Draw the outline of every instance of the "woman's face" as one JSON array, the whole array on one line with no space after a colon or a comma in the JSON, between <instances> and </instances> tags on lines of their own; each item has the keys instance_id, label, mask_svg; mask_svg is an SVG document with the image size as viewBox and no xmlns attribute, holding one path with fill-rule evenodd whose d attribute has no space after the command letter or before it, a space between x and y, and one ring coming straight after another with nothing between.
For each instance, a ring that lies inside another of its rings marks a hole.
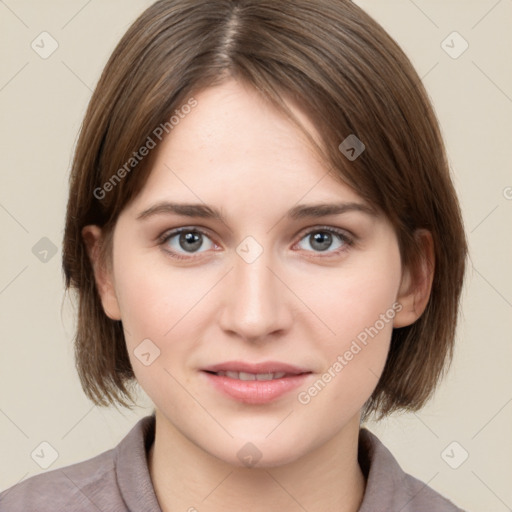
<instances>
[{"instance_id":1,"label":"woman's face","mask_svg":"<svg viewBox=\"0 0 512 512\"><path fill-rule=\"evenodd\" d=\"M376 386L386 361L393 324L399 323L402 272L397 238L388 220L372 211L354 191L336 181L316 158L301 133L250 89L232 81L196 94L197 106L181 119L160 146L149 179L140 194L121 214L114 230L112 292L102 291L103 304L110 317L122 320L130 358L137 379L166 422L196 446L229 463L241 465L239 450L250 441L262 456L260 465L272 466L293 461L341 434L346 427L359 428L360 410ZM344 205L339 212L314 216L315 210L301 208L328 204ZM296 107L289 105L317 138L314 127ZM193 205L176 214L167 203ZM238 372L223 376L209 373L205 369ZM271 366L250 367L270 361ZM218 211L223 220L209 214ZM185 228L181 235L172 232Z\"/></svg>"}]
</instances>

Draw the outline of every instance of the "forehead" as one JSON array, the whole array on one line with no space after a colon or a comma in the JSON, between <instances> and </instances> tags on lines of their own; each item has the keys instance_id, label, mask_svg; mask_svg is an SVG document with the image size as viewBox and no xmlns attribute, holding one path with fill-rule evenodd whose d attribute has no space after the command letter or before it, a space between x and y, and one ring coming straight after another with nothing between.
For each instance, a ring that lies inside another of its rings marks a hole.
<instances>
[{"instance_id":1,"label":"forehead","mask_svg":"<svg viewBox=\"0 0 512 512\"><path fill-rule=\"evenodd\" d=\"M333 172L322 162L301 130L250 87L232 80L215 87L205 89L194 95L197 105L177 123L158 147L149 178L135 202L136 206L145 205L150 201L165 200L171 198L186 201L199 200L250 207L263 202L268 205L286 203L294 204L305 196L312 201L329 201L342 199L348 201L362 200L353 190L335 178ZM317 142L321 144L320 135L311 121L295 104L288 103L289 107Z\"/></svg>"}]
</instances>

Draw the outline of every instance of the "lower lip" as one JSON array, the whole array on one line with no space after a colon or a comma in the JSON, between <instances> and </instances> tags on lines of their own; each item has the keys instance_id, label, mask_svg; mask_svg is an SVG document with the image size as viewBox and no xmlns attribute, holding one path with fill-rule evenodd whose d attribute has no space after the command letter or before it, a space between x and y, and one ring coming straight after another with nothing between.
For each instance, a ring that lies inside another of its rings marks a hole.
<instances>
[{"instance_id":1,"label":"lower lip","mask_svg":"<svg viewBox=\"0 0 512 512\"><path fill-rule=\"evenodd\" d=\"M214 374L202 371L211 384L218 390L235 399L241 402L249 404L265 404L299 387L311 373L307 373L270 380L264 381L252 380L254 381L244 381Z\"/></svg>"}]
</instances>

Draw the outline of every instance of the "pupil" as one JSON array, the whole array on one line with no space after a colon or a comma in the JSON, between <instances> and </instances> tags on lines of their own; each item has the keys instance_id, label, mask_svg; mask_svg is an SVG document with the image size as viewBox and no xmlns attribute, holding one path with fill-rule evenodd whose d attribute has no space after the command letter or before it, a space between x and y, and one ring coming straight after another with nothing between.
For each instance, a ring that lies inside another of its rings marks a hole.
<instances>
[{"instance_id":1,"label":"pupil","mask_svg":"<svg viewBox=\"0 0 512 512\"><path fill-rule=\"evenodd\" d=\"M199 249L202 244L199 233L189 232L180 234L180 246L185 250L192 250Z\"/></svg>"},{"instance_id":2,"label":"pupil","mask_svg":"<svg viewBox=\"0 0 512 512\"><path fill-rule=\"evenodd\" d=\"M323 251L327 249L328 249L331 244L332 240L332 235L329 233L325 232L323 233L319 232L313 235L313 237L314 242L312 244L313 247L318 250ZM314 245L317 244L316 246Z\"/></svg>"}]
</instances>

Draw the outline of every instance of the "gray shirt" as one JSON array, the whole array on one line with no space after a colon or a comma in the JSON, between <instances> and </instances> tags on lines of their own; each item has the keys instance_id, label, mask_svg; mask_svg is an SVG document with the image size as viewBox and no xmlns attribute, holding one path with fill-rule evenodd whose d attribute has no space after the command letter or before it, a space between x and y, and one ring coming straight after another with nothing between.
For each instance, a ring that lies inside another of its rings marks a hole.
<instances>
[{"instance_id":1,"label":"gray shirt","mask_svg":"<svg viewBox=\"0 0 512 512\"><path fill-rule=\"evenodd\" d=\"M93 511L110 512L161 512L148 470L147 455L155 436L155 414L142 418L120 442L116 447L87 460L32 476L0 493L0 511L5 512L87 512ZM465 512L419 480L404 472L390 452L375 435L365 428L361 428L359 436L358 460L366 479L365 493L359 512ZM196 510L201 510L200 502Z\"/></svg>"}]
</instances>

